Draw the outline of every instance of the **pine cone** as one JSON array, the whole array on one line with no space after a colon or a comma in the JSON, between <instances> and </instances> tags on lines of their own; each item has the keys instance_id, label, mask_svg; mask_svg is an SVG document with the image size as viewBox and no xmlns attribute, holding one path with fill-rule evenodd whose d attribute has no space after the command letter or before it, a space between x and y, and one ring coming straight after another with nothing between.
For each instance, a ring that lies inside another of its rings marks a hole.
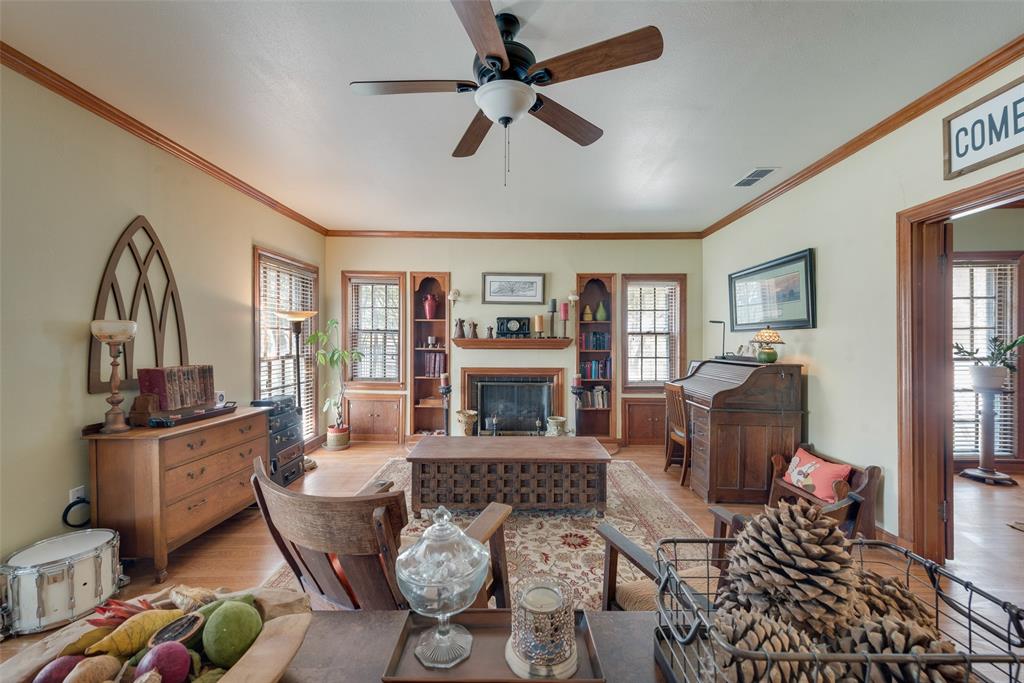
<instances>
[{"instance_id":1,"label":"pine cone","mask_svg":"<svg viewBox=\"0 0 1024 683\"><path fill-rule=\"evenodd\" d=\"M866 568L858 572L860 579L860 597L866 604L868 614L874 617L898 618L913 622L929 631L934 636L938 635L934 615L935 609L905 588L901 579L897 577L884 577Z\"/></svg>"},{"instance_id":2,"label":"pine cone","mask_svg":"<svg viewBox=\"0 0 1024 683\"><path fill-rule=\"evenodd\" d=\"M815 635L832 637L850 614L858 596L859 578L853 567L853 559L849 551L850 542L838 528L835 520L822 514L820 509L801 499L795 506L781 501L778 508L766 508L764 512L754 516L736 537L736 542L730 553L728 575L739 604L747 603L754 609L782 620Z\"/></svg>"},{"instance_id":3,"label":"pine cone","mask_svg":"<svg viewBox=\"0 0 1024 683\"><path fill-rule=\"evenodd\" d=\"M815 645L806 634L778 620L744 610L726 612L719 612L716 617L715 626L727 642L739 649L779 654L794 653L823 653L822 649ZM733 656L722 646L715 647L716 681L735 683L769 682L774 683L835 683L838 679L838 667L821 664L811 661L793 661L775 660L769 668L769 662Z\"/></svg>"},{"instance_id":4,"label":"pine cone","mask_svg":"<svg viewBox=\"0 0 1024 683\"><path fill-rule=\"evenodd\" d=\"M931 629L923 627L912 621L894 618L877 617L843 631L835 644L835 651L852 654L956 654L956 648L951 642L939 639ZM915 662L904 664L880 663L872 664L869 673L866 664L854 663L847 665L847 669L840 678L841 683L867 681L874 683L963 683L968 680L966 667L961 664L920 665Z\"/></svg>"}]
</instances>

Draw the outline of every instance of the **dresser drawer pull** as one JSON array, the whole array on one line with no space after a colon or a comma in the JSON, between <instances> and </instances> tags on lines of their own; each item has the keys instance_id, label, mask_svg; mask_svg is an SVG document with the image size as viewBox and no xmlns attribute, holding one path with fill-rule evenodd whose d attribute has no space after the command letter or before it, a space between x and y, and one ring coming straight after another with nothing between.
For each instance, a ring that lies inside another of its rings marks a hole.
<instances>
[{"instance_id":1,"label":"dresser drawer pull","mask_svg":"<svg viewBox=\"0 0 1024 683\"><path fill-rule=\"evenodd\" d=\"M252 424L249 424L242 427L239 427L239 434L243 434L247 433L251 431L253 426Z\"/></svg>"},{"instance_id":2,"label":"dresser drawer pull","mask_svg":"<svg viewBox=\"0 0 1024 683\"><path fill-rule=\"evenodd\" d=\"M200 476L204 475L206 470L205 466L201 466L197 474L195 471L190 471L186 474L188 478L193 480Z\"/></svg>"},{"instance_id":3,"label":"dresser drawer pull","mask_svg":"<svg viewBox=\"0 0 1024 683\"><path fill-rule=\"evenodd\" d=\"M203 498L198 502L188 506L186 511L190 512L198 508L207 503L207 499Z\"/></svg>"},{"instance_id":4,"label":"dresser drawer pull","mask_svg":"<svg viewBox=\"0 0 1024 683\"><path fill-rule=\"evenodd\" d=\"M203 447L206 443L205 438L201 438L198 442L189 442L186 446L191 450L195 450Z\"/></svg>"},{"instance_id":5,"label":"dresser drawer pull","mask_svg":"<svg viewBox=\"0 0 1024 683\"><path fill-rule=\"evenodd\" d=\"M238 455L240 456L238 457L244 458L248 455L250 455L251 456L253 452L253 448L250 447L247 452L245 452L239 451Z\"/></svg>"}]
</instances>

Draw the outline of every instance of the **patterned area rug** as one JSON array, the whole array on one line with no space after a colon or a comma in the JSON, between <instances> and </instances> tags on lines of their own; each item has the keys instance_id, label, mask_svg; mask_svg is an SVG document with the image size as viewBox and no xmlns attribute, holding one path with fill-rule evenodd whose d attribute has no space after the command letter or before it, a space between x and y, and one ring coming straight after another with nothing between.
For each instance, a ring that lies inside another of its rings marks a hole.
<instances>
[{"instance_id":1,"label":"patterned area rug","mask_svg":"<svg viewBox=\"0 0 1024 683\"><path fill-rule=\"evenodd\" d=\"M701 538L705 536L694 522L656 487L653 481L631 460L614 460L608 466L608 506L603 520L593 514L553 511L531 512L514 512L506 524L506 542L512 592L519 579L540 574L554 575L566 581L575 591L577 604L584 609L599 609L603 576L604 542L595 529L602 521L607 521L633 541L653 554L659 539L672 536ZM410 466L404 459L391 459L371 478L395 481L395 490L404 489L410 502ZM283 565L263 584L268 587L298 589L298 583L287 566ZM411 519L402 536L418 536L430 524L429 520ZM642 578L642 574L620 559L619 582ZM455 514L456 522L464 528L473 518L474 513ZM693 546L694 559L703 558L703 549Z\"/></svg>"}]
</instances>

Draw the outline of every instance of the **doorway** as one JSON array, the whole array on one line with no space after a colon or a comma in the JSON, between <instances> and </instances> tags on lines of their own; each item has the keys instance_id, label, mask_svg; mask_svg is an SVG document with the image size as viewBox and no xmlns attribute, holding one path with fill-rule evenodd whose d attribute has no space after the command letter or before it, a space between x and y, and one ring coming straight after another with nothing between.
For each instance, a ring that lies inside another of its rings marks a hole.
<instances>
[{"instance_id":1,"label":"doorway","mask_svg":"<svg viewBox=\"0 0 1024 683\"><path fill-rule=\"evenodd\" d=\"M1024 170L1018 170L901 212L897 216L897 376L899 443L899 541L931 560L942 563L954 553L953 518L954 511L953 404L954 383L950 365L953 354L952 327L953 267L953 218L1020 200L1024 195Z\"/></svg>"}]
</instances>

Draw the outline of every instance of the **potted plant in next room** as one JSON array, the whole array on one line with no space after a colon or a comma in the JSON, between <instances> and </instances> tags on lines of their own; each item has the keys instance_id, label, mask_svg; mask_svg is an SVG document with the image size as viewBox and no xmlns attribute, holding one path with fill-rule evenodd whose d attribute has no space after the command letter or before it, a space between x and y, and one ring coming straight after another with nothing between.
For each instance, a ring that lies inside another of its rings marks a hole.
<instances>
[{"instance_id":1,"label":"potted plant in next room","mask_svg":"<svg viewBox=\"0 0 1024 683\"><path fill-rule=\"evenodd\" d=\"M958 343L954 343L954 356L962 358L968 358L975 361L975 366L970 368L972 383L975 390L993 390L1001 388L1008 377L1009 373L1016 370L1016 348L1024 343L1024 335L1006 343L998 336L990 338L987 344L987 356L978 358L979 349L969 350Z\"/></svg>"},{"instance_id":2,"label":"potted plant in next room","mask_svg":"<svg viewBox=\"0 0 1024 683\"><path fill-rule=\"evenodd\" d=\"M334 423L327 428L327 440L323 448L329 450L342 450L349 447L350 437L349 426L344 424L343 409L343 401L346 389L346 366L353 361L362 360L363 354L356 350L341 349L339 341L339 323L337 319L329 319L324 330L311 332L306 343L316 347L316 361L319 366L331 368L330 378L321 386L327 396L321 409L325 414L334 414Z\"/></svg>"}]
</instances>

